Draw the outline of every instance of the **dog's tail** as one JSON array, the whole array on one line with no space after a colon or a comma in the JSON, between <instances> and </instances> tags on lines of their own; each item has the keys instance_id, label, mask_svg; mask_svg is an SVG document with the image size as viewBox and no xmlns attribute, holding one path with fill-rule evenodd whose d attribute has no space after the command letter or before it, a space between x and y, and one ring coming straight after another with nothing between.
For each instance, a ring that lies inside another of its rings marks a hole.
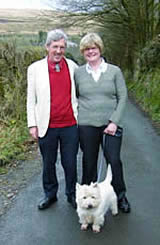
<instances>
[{"instance_id":1,"label":"dog's tail","mask_svg":"<svg viewBox=\"0 0 160 245\"><path fill-rule=\"evenodd\" d=\"M105 180L105 182L111 183L112 179L112 173L111 166L112 165L108 164L106 177Z\"/></svg>"}]
</instances>

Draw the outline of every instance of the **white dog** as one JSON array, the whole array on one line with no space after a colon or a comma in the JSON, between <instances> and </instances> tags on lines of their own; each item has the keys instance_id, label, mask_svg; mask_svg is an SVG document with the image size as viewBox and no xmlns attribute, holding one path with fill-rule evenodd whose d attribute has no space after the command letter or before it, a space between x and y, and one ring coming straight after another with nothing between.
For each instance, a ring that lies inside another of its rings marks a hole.
<instances>
[{"instance_id":1,"label":"white dog","mask_svg":"<svg viewBox=\"0 0 160 245\"><path fill-rule=\"evenodd\" d=\"M110 209L113 215L117 215L118 213L117 201L117 197L111 184L112 177L112 173L110 163L108 166L106 177L104 181L100 183L92 183L89 185L81 185L77 183L76 186L76 194L77 212L79 217L79 221L81 225L81 230L87 230L89 224L92 224L92 230L97 233L101 231L100 230L101 226L103 226L106 212Z\"/></svg>"}]
</instances>

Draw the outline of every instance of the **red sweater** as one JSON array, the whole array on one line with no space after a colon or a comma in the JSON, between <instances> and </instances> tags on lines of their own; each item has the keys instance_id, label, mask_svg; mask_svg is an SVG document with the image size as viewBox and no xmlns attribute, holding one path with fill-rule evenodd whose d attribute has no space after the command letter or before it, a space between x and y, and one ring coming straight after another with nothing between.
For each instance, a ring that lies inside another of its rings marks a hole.
<instances>
[{"instance_id":1,"label":"red sweater","mask_svg":"<svg viewBox=\"0 0 160 245\"><path fill-rule=\"evenodd\" d=\"M76 124L76 120L75 120L71 103L71 81L68 66L65 60L63 58L59 64L60 68L59 72L55 70L55 63L52 62L48 60L48 64L49 76L50 84L51 102L50 115L49 128L59 128L64 127L71 126Z\"/></svg>"}]
</instances>

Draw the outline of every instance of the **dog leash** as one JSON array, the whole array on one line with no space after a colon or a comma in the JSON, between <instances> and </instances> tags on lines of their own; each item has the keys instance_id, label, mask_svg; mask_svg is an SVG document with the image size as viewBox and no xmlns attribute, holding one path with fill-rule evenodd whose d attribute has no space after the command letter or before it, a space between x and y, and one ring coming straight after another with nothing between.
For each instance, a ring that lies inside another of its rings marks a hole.
<instances>
[{"instance_id":1,"label":"dog leash","mask_svg":"<svg viewBox=\"0 0 160 245\"><path fill-rule=\"evenodd\" d=\"M104 152L104 150L103 150L105 146L105 140L106 134L103 134L103 140L101 148L100 162L99 165L98 173L97 182L100 182L100 178L102 173L103 166L105 161Z\"/></svg>"}]
</instances>

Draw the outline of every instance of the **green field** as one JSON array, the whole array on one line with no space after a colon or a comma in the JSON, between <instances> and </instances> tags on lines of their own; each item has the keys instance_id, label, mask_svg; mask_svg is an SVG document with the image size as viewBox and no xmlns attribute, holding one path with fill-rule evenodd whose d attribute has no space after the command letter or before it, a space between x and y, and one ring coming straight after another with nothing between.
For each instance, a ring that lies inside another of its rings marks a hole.
<instances>
[{"instance_id":1,"label":"green field","mask_svg":"<svg viewBox=\"0 0 160 245\"><path fill-rule=\"evenodd\" d=\"M35 34L39 32L39 31L43 31L47 32L49 30L56 28L62 28L64 27L64 23L62 23L61 18L62 14L64 16L64 12L60 12L45 10L39 10L23 9L19 10L15 9L0 9L0 34L31 34ZM80 33L82 29L75 27L71 27L66 29L64 28L68 35L76 35Z\"/></svg>"}]
</instances>

